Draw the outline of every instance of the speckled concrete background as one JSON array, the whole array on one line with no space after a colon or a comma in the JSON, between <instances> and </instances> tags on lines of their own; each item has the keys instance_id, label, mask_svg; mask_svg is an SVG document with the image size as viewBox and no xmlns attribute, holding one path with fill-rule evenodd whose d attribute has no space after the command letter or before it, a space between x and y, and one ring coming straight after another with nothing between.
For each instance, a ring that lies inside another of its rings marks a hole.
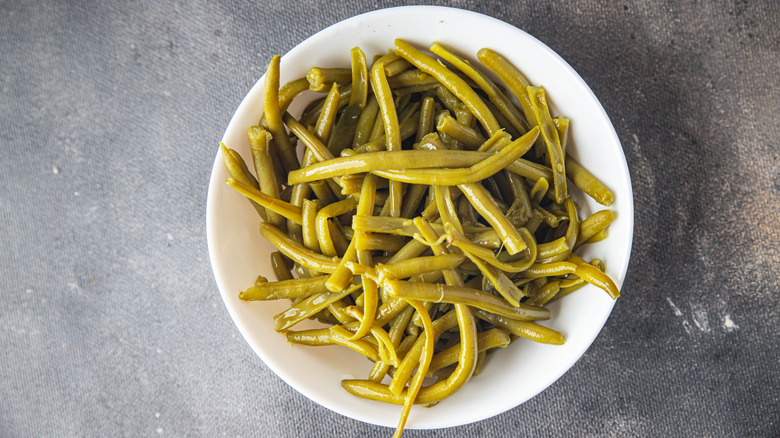
<instances>
[{"instance_id":1,"label":"speckled concrete background","mask_svg":"<svg viewBox=\"0 0 780 438\"><path fill-rule=\"evenodd\" d=\"M401 2L351 1L337 2L116 2L0 1L0 399L0 436L215 436L390 436L391 430L346 419L308 401L270 372L243 341L218 296L208 260L205 233L206 187L217 144L236 106L260 74L271 54L284 53L305 37L348 16ZM775 1L609 2L583 0L568 2L441 2L495 16L531 33L562 55L591 86L615 124L631 169L636 205L636 237L624 293L603 331L586 355L557 383L524 405L485 422L439 431L409 431L407 436L780 436L779 280L780 256L780 123L780 8Z\"/></svg>"}]
</instances>

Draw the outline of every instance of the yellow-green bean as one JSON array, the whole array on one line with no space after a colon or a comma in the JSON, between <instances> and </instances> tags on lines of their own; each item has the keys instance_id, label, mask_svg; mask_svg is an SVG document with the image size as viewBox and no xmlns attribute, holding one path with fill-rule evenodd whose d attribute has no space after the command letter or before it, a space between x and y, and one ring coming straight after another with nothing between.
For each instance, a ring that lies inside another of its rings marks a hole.
<instances>
[{"instance_id":1,"label":"yellow-green bean","mask_svg":"<svg viewBox=\"0 0 780 438\"><path fill-rule=\"evenodd\" d=\"M400 39L395 39L395 52L402 57L406 59L422 71L429 74L437 79L463 102L480 122L490 137L500 129L495 118L481 99L464 80L448 69L431 57L418 50L406 42Z\"/></svg>"}]
</instances>

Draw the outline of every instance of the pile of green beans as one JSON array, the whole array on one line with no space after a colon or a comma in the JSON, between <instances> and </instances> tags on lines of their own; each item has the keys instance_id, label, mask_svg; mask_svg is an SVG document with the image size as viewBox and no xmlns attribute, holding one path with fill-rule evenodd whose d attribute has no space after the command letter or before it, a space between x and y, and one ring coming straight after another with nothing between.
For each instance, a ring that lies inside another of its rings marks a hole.
<instances>
[{"instance_id":1,"label":"pile of green beans","mask_svg":"<svg viewBox=\"0 0 780 438\"><path fill-rule=\"evenodd\" d=\"M277 282L261 277L238 296L245 301L289 299L292 306L274 317L275 328L291 342L313 346L341 345L365 356L374 364L366 380L343 380L343 389L358 396L404 406L396 433L400 436L412 404L434 405L455 392L482 369L486 355L520 338L548 344L564 344L563 334L535 322L551 318L545 305L591 283L617 299L619 289L605 273L602 260L585 261L572 252L579 246L603 240L615 215L606 209L581 220L566 185L570 182L601 204L610 206L614 197L604 185L567 154L569 119L551 115L544 87L531 85L522 73L498 53L486 48L476 53L481 64L504 83L500 84L440 43L434 43L426 53L399 39L389 53L375 58L370 66L360 48L350 50L350 68L312 67L306 76L279 87L280 57L273 57L266 72L262 120L248 129L253 171L237 152L221 144L221 152L230 177L226 182L249 200L261 218L259 233L279 250L270 255ZM323 93L295 117L286 111L294 98L305 92ZM312 318L327 324L321 329L293 330L297 323ZM436 381L423 387L425 377Z\"/></svg>"}]
</instances>

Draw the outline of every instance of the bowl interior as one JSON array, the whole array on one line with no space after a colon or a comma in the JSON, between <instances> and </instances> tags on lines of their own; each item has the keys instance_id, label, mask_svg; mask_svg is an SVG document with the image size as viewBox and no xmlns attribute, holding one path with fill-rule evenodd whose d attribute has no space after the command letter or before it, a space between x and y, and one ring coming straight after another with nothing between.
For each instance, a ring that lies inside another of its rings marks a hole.
<instances>
[{"instance_id":1,"label":"bowl interior","mask_svg":"<svg viewBox=\"0 0 780 438\"><path fill-rule=\"evenodd\" d=\"M488 47L502 54L522 70L533 84L545 86L553 115L570 117L569 152L613 191L615 199L612 209L616 216L607 240L580 248L577 253L587 259L598 257L605 261L608 273L621 287L627 269L632 241L633 221L633 202L628 170L620 143L606 113L587 85L571 67L543 43L511 25L480 14L451 8L417 6L386 9L357 16L338 23L314 35L283 56L281 63L281 83L304 76L311 66L349 66L349 49L360 45L369 60L374 54L385 53L399 36L423 49L438 40L463 57L478 65L476 54L480 48ZM274 278L267 255L274 249L257 233L258 215L244 199L224 183L228 176L218 151L209 186L207 212L208 245L215 278L225 304L241 333L265 364L290 385L312 400L336 412L361 421L392 427L397 423L400 407L356 398L342 390L339 382L345 378L366 378L372 364L357 354L340 347L307 347L290 345L283 335L274 332L272 316L288 307L282 302L247 303L238 299L238 291L252 285L258 273ZM562 332L567 339L564 346L544 345L521 339L489 357L480 376L475 377L456 394L430 409L414 406L409 418L407 428L439 428L465 424L487 418L517 406L548 387L573 365L592 343L612 310L614 303L605 293L591 286L586 287L550 305L553 318L544 324ZM223 138L224 143L240 153L251 163L246 128L256 124L262 115L263 77L249 92L234 115ZM584 217L604 208L585 196L570 184L570 189ZM303 102L298 102L289 112L300 112ZM316 323L306 321L303 327L318 327Z\"/></svg>"}]
</instances>

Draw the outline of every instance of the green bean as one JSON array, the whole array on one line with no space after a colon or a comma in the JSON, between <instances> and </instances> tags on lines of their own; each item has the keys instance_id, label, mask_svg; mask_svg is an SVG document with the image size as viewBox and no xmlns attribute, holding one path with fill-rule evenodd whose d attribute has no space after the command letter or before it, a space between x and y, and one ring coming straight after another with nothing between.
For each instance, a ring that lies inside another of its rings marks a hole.
<instances>
[{"instance_id":1,"label":"green bean","mask_svg":"<svg viewBox=\"0 0 780 438\"><path fill-rule=\"evenodd\" d=\"M265 85L263 101L264 114L268 127L268 131L272 134L273 142L276 146L278 154L286 171L294 170L300 166L294 150L294 146L290 142L286 131L282 122L282 114L279 107L279 83L280 57L277 55L272 58L267 69L265 77Z\"/></svg>"},{"instance_id":2,"label":"green bean","mask_svg":"<svg viewBox=\"0 0 780 438\"><path fill-rule=\"evenodd\" d=\"M421 389L414 401L415 404L428 404L440 401L456 392L460 387L468 381L472 374L476 364L477 353L476 344L476 328L473 316L466 306L456 306L456 310L463 309L458 314L458 324L461 334L461 348L457 366L447 379ZM387 385L370 381L352 380L342 380L342 387L349 392L360 397L402 405L404 403L406 394L402 392L399 394L393 393ZM412 354L411 350L407 356Z\"/></svg>"},{"instance_id":3,"label":"green bean","mask_svg":"<svg viewBox=\"0 0 780 438\"><path fill-rule=\"evenodd\" d=\"M477 339L477 349L479 353L492 348L503 348L510 344L510 340L509 335L503 330L498 328L494 328L478 333ZM453 364L457 362L459 353L461 348L460 344L456 344L436 354L433 359L428 370L428 377L433 377L433 372Z\"/></svg>"},{"instance_id":4,"label":"green bean","mask_svg":"<svg viewBox=\"0 0 780 438\"><path fill-rule=\"evenodd\" d=\"M323 161L335 158L335 155L313 134L300 123L287 113L284 116L284 121L291 130L307 147L311 152L314 158L318 161Z\"/></svg>"},{"instance_id":5,"label":"green bean","mask_svg":"<svg viewBox=\"0 0 780 438\"><path fill-rule=\"evenodd\" d=\"M291 343L313 346L318 346L333 345L330 335L330 330L326 328L327 329L313 329L297 331L293 331L291 330L286 332L286 339Z\"/></svg>"},{"instance_id":6,"label":"green bean","mask_svg":"<svg viewBox=\"0 0 780 438\"><path fill-rule=\"evenodd\" d=\"M220 143L220 147L223 161L230 176L233 180L239 181L246 186L257 189L259 186L257 180L249 173L245 163L241 157L231 149L227 148L224 143ZM252 199L249 199L250 204L254 207L263 220L267 220L267 213L265 208Z\"/></svg>"},{"instance_id":7,"label":"green bean","mask_svg":"<svg viewBox=\"0 0 780 438\"><path fill-rule=\"evenodd\" d=\"M585 242L583 243L596 243L605 239L608 237L608 228L604 228L589 239Z\"/></svg>"},{"instance_id":8,"label":"green bean","mask_svg":"<svg viewBox=\"0 0 780 438\"><path fill-rule=\"evenodd\" d=\"M326 292L325 282L330 276L323 275L315 277L303 279L287 279L275 282L256 285L239 294L239 298L246 301L265 300L276 300L286 298L292 299L299 298L304 298L310 295Z\"/></svg>"},{"instance_id":9,"label":"green bean","mask_svg":"<svg viewBox=\"0 0 780 438\"><path fill-rule=\"evenodd\" d=\"M577 266L573 263L563 261L559 262L556 262L544 264L536 263L521 273L521 276L528 278L539 278L571 274L575 273Z\"/></svg>"},{"instance_id":10,"label":"green bean","mask_svg":"<svg viewBox=\"0 0 780 438\"><path fill-rule=\"evenodd\" d=\"M509 101L497 86L485 75L474 68L466 61L451 52L440 43L434 43L430 48L431 52L441 57L456 67L477 84L488 97L491 103L496 106L499 111L519 134L527 132L528 128L521 123L522 117L517 110ZM493 110L492 114L497 114Z\"/></svg>"},{"instance_id":11,"label":"green bean","mask_svg":"<svg viewBox=\"0 0 780 438\"><path fill-rule=\"evenodd\" d=\"M354 230L359 231L393 234L412 237L418 231L413 219L398 218L394 218L386 216L377 216L355 215L352 219L352 226ZM476 234L484 232L490 228L479 226L464 226L464 232L471 234ZM431 224L436 231L443 234L444 230L444 226L440 224Z\"/></svg>"},{"instance_id":12,"label":"green bean","mask_svg":"<svg viewBox=\"0 0 780 438\"><path fill-rule=\"evenodd\" d=\"M398 347L399 347L403 338L405 328L415 311L415 307L408 306L398 315L392 320L388 335L392 342L398 357L402 359L402 357ZM381 362L376 362L369 376L371 380L379 382L383 379L390 369L390 364L385 362L379 361Z\"/></svg>"},{"instance_id":13,"label":"green bean","mask_svg":"<svg viewBox=\"0 0 780 438\"><path fill-rule=\"evenodd\" d=\"M338 265L339 259L335 257L328 257L305 248L292 240L277 228L267 223L260 223L259 229L264 238L277 248L278 250L298 264L314 271L328 273L334 272Z\"/></svg>"},{"instance_id":14,"label":"green bean","mask_svg":"<svg viewBox=\"0 0 780 438\"><path fill-rule=\"evenodd\" d=\"M357 205L358 201L353 198L348 198L342 201L335 202L324 207L318 211L315 220L315 227L321 252L327 256L335 256L336 252L328 225L329 219L333 217L341 215L354 210Z\"/></svg>"},{"instance_id":15,"label":"green bean","mask_svg":"<svg viewBox=\"0 0 780 438\"><path fill-rule=\"evenodd\" d=\"M415 68L416 69L411 69L394 76L388 77L388 85L397 92L401 88L421 86L439 86L438 80L432 76Z\"/></svg>"},{"instance_id":16,"label":"green bean","mask_svg":"<svg viewBox=\"0 0 780 438\"><path fill-rule=\"evenodd\" d=\"M547 147L547 153L553 172L553 179L556 202L563 203L568 195L565 170L564 155L562 151L557 129L552 121L546 99L544 87L528 87L528 93L536 119L537 125L540 127L542 136Z\"/></svg>"},{"instance_id":17,"label":"green bean","mask_svg":"<svg viewBox=\"0 0 780 438\"><path fill-rule=\"evenodd\" d=\"M368 102L363 109L358 119L355 132L352 143L352 147L355 148L368 142L374 122L378 113L379 107L378 103L375 97L371 95L368 100Z\"/></svg>"},{"instance_id":18,"label":"green bean","mask_svg":"<svg viewBox=\"0 0 780 438\"><path fill-rule=\"evenodd\" d=\"M327 96L317 121L313 134L324 144L328 142L334 125L339 107L340 96L337 85L333 84L330 91Z\"/></svg>"},{"instance_id":19,"label":"green bean","mask_svg":"<svg viewBox=\"0 0 780 438\"><path fill-rule=\"evenodd\" d=\"M273 198L261 192L253 187L246 185L232 178L227 178L226 183L240 193L268 210L275 212L296 223L302 224L301 209L298 207L283 201L277 198Z\"/></svg>"},{"instance_id":20,"label":"green bean","mask_svg":"<svg viewBox=\"0 0 780 438\"><path fill-rule=\"evenodd\" d=\"M565 157L568 143L568 132L570 123L570 119L560 116L558 116L553 119L553 121L559 137L561 148L564 157Z\"/></svg>"},{"instance_id":21,"label":"green bean","mask_svg":"<svg viewBox=\"0 0 780 438\"><path fill-rule=\"evenodd\" d=\"M535 296L528 301L528 304L542 306L552 299L560 290L560 281L556 280L555 281L551 281L544 285L535 295Z\"/></svg>"},{"instance_id":22,"label":"green bean","mask_svg":"<svg viewBox=\"0 0 780 438\"><path fill-rule=\"evenodd\" d=\"M392 264L377 264L376 269L378 276L378 281L382 282L386 279L397 279L408 278L422 273L447 269L455 269L465 260L465 256L458 254L448 254L413 258Z\"/></svg>"},{"instance_id":23,"label":"green bean","mask_svg":"<svg viewBox=\"0 0 780 438\"><path fill-rule=\"evenodd\" d=\"M321 113L325 98L323 97L312 101L304 110L302 115L300 116L299 121L305 126L313 126ZM340 97L339 104L339 108L346 107L351 97L351 84L345 84L343 85L339 85L339 91ZM323 92L328 91L327 87Z\"/></svg>"},{"instance_id":24,"label":"green bean","mask_svg":"<svg viewBox=\"0 0 780 438\"><path fill-rule=\"evenodd\" d=\"M342 257L347 250L349 243L342 230L341 224L337 221L327 221L328 227L329 236L333 243L333 248L335 248L337 256Z\"/></svg>"},{"instance_id":25,"label":"green bean","mask_svg":"<svg viewBox=\"0 0 780 438\"><path fill-rule=\"evenodd\" d=\"M468 168L450 169L444 169L436 168L399 171L389 170L375 170L371 173L396 181L418 184L449 185L462 185L474 183L489 177L508 166L519 157L524 148L528 143L532 143L538 134L538 130L533 130L522 137L512 142L509 146Z\"/></svg>"},{"instance_id":26,"label":"green bean","mask_svg":"<svg viewBox=\"0 0 780 438\"><path fill-rule=\"evenodd\" d=\"M290 270L292 266L288 265L287 261L284 256L280 252L276 251L271 253L270 257L272 268L278 281L288 280L293 278L292 277Z\"/></svg>"},{"instance_id":27,"label":"green bean","mask_svg":"<svg viewBox=\"0 0 780 438\"><path fill-rule=\"evenodd\" d=\"M506 217L498 207L493 199L484 187L479 184L462 184L458 186L478 213L489 223L494 227L510 254L515 254L525 249L527 246L515 227L510 224Z\"/></svg>"},{"instance_id":28,"label":"green bean","mask_svg":"<svg viewBox=\"0 0 780 438\"><path fill-rule=\"evenodd\" d=\"M309 89L309 81L304 77L287 83L278 90L278 106L281 113L285 112L296 96L304 91ZM269 128L265 119L265 115L262 115L259 125L266 129Z\"/></svg>"},{"instance_id":29,"label":"green bean","mask_svg":"<svg viewBox=\"0 0 780 438\"><path fill-rule=\"evenodd\" d=\"M463 102L480 122L490 137L500 129L493 115L481 99L464 80L429 56L418 50L406 42L400 39L395 39L395 52L402 57L406 59L422 71L429 74L437 79Z\"/></svg>"},{"instance_id":30,"label":"green bean","mask_svg":"<svg viewBox=\"0 0 780 438\"><path fill-rule=\"evenodd\" d=\"M410 384L405 397L401 416L393 438L400 438L402 432L405 426L409 412L422 386L423 381L432 362L434 349L433 328L431 319L422 303L410 299L409 304L417 310L417 314L421 315L424 327L424 331L425 345L421 354L417 371Z\"/></svg>"},{"instance_id":31,"label":"green bean","mask_svg":"<svg viewBox=\"0 0 780 438\"><path fill-rule=\"evenodd\" d=\"M405 195L400 216L403 218L410 218L415 214L419 207L423 197L427 190L427 186L423 185L411 184L407 186L407 191Z\"/></svg>"},{"instance_id":32,"label":"green bean","mask_svg":"<svg viewBox=\"0 0 780 438\"><path fill-rule=\"evenodd\" d=\"M334 83L343 83L352 80L352 73L351 69L343 68L329 68L311 67L308 72L306 77L309 83L309 87L312 91L319 92L325 92L330 89Z\"/></svg>"},{"instance_id":33,"label":"green bean","mask_svg":"<svg viewBox=\"0 0 780 438\"><path fill-rule=\"evenodd\" d=\"M606 206L610 206L614 200L614 196L604 184L578 163L574 159L567 155L565 160L566 172L567 177L572 181L572 183L599 203Z\"/></svg>"},{"instance_id":34,"label":"green bean","mask_svg":"<svg viewBox=\"0 0 780 438\"><path fill-rule=\"evenodd\" d=\"M376 349L369 343L363 340L350 340L351 334L340 326L332 326L330 329L330 338L333 343L344 346L364 355L375 362L380 360L380 357Z\"/></svg>"},{"instance_id":35,"label":"green bean","mask_svg":"<svg viewBox=\"0 0 780 438\"><path fill-rule=\"evenodd\" d=\"M342 291L334 292L325 292L313 294L292 306L288 309L274 316L275 329L278 333L286 330L303 320L308 318L325 308L330 304L343 298L361 287L358 285L355 285Z\"/></svg>"},{"instance_id":36,"label":"green bean","mask_svg":"<svg viewBox=\"0 0 780 438\"><path fill-rule=\"evenodd\" d=\"M359 47L355 47L350 51L351 65L351 93L349 105L364 108L366 104L368 92L368 73L365 55Z\"/></svg>"},{"instance_id":37,"label":"green bean","mask_svg":"<svg viewBox=\"0 0 780 438\"><path fill-rule=\"evenodd\" d=\"M604 272L589 264L577 264L574 274L591 284L600 288L606 292L613 299L617 299L620 295L619 290L613 281Z\"/></svg>"},{"instance_id":38,"label":"green bean","mask_svg":"<svg viewBox=\"0 0 780 438\"><path fill-rule=\"evenodd\" d=\"M485 153L466 151L435 151L413 150L369 152L334 158L326 161L322 161L289 173L287 183L292 185L341 176L380 170L428 168L435 167L463 167L475 165L498 154Z\"/></svg>"},{"instance_id":39,"label":"green bean","mask_svg":"<svg viewBox=\"0 0 780 438\"><path fill-rule=\"evenodd\" d=\"M317 201L311 201L304 198L302 212L302 238L304 247L315 252L320 252L319 242L317 240L315 220L318 209L320 203Z\"/></svg>"},{"instance_id":40,"label":"green bean","mask_svg":"<svg viewBox=\"0 0 780 438\"><path fill-rule=\"evenodd\" d=\"M438 284L425 284L394 280L386 280L383 285L391 295L401 298L410 299L417 299L425 301L444 302L455 304L463 304L485 310L494 313L520 320L542 320L550 318L550 313L548 309L536 306L530 306L522 303L518 306L511 306L501 299L489 293L476 289Z\"/></svg>"},{"instance_id":41,"label":"green bean","mask_svg":"<svg viewBox=\"0 0 780 438\"><path fill-rule=\"evenodd\" d=\"M419 118L419 113L415 113L407 119L402 122L399 127L401 142L415 135ZM360 153L367 152L374 152L388 150L387 147L386 137L380 132L379 136L356 148L355 150Z\"/></svg>"},{"instance_id":42,"label":"green bean","mask_svg":"<svg viewBox=\"0 0 780 438\"><path fill-rule=\"evenodd\" d=\"M530 198L535 204L539 203L547 192L549 188L548 178L541 178L534 184L529 194Z\"/></svg>"},{"instance_id":43,"label":"green bean","mask_svg":"<svg viewBox=\"0 0 780 438\"><path fill-rule=\"evenodd\" d=\"M572 248L568 246L565 237L561 237L552 241L540 244L537 246L538 252L537 256L539 260L546 260L561 254L565 254L564 258L569 255Z\"/></svg>"},{"instance_id":44,"label":"green bean","mask_svg":"<svg viewBox=\"0 0 780 438\"><path fill-rule=\"evenodd\" d=\"M436 127L438 131L447 135L462 143L469 149L475 150L481 146L486 140L476 130L465 125L459 122L451 116L445 116L438 120Z\"/></svg>"},{"instance_id":45,"label":"green bean","mask_svg":"<svg viewBox=\"0 0 780 438\"><path fill-rule=\"evenodd\" d=\"M383 115L381 111L382 110L378 110L369 136L369 142L377 139L380 137L384 136L385 131ZM378 98L377 97L374 93L374 98Z\"/></svg>"},{"instance_id":46,"label":"green bean","mask_svg":"<svg viewBox=\"0 0 780 438\"><path fill-rule=\"evenodd\" d=\"M430 336L426 335L421 337L418 337L401 362L394 373L393 378L389 386L390 391L397 394L401 392L404 386L411 376L419 360L427 341L426 337L434 341L438 340L439 336L446 331L458 325L458 319L456 311L453 310L442 316L432 322L432 331Z\"/></svg>"},{"instance_id":47,"label":"green bean","mask_svg":"<svg viewBox=\"0 0 780 438\"><path fill-rule=\"evenodd\" d=\"M362 235L357 237L356 248L357 250L372 251L380 250L393 252L397 251L405 245L406 243L404 239L400 237L385 234L363 233Z\"/></svg>"},{"instance_id":48,"label":"green bean","mask_svg":"<svg viewBox=\"0 0 780 438\"><path fill-rule=\"evenodd\" d=\"M532 127L536 124L536 120L530 99L528 95L527 88L530 84L523 74L514 66L502 56L490 49L484 48L478 51L477 55L482 64L498 76L521 105L526 120Z\"/></svg>"},{"instance_id":49,"label":"green bean","mask_svg":"<svg viewBox=\"0 0 780 438\"><path fill-rule=\"evenodd\" d=\"M334 129L334 131L328 143L328 148L337 156L340 152L351 145L357 127L357 123L362 110L359 106L347 106L343 111Z\"/></svg>"},{"instance_id":50,"label":"green bean","mask_svg":"<svg viewBox=\"0 0 780 438\"><path fill-rule=\"evenodd\" d=\"M384 124L386 142L388 151L400 151L402 148L398 117L384 70L385 63L389 60L390 55L381 58L372 66L371 73L371 83L376 97L379 103L380 111ZM390 181L389 194L388 202L390 206L389 216L400 216L403 187L401 183L397 181Z\"/></svg>"},{"instance_id":51,"label":"green bean","mask_svg":"<svg viewBox=\"0 0 780 438\"><path fill-rule=\"evenodd\" d=\"M552 172L549 168L533 162L519 158L507 166L506 169L518 175L529 179L535 182L541 179L549 180L552 179Z\"/></svg>"},{"instance_id":52,"label":"green bean","mask_svg":"<svg viewBox=\"0 0 780 438\"><path fill-rule=\"evenodd\" d=\"M500 328L516 336L522 337L536 342L548 344L561 345L564 343L564 336L559 332L539 324L527 321L521 321L509 318L479 309L475 309L475 316L488 322L492 325Z\"/></svg>"},{"instance_id":53,"label":"green bean","mask_svg":"<svg viewBox=\"0 0 780 438\"><path fill-rule=\"evenodd\" d=\"M397 56L396 59L385 63L384 68L385 75L389 78L390 77L395 76L409 70L413 67L411 63Z\"/></svg>"},{"instance_id":54,"label":"green bean","mask_svg":"<svg viewBox=\"0 0 780 438\"><path fill-rule=\"evenodd\" d=\"M517 273L527 270L534 262L538 258L537 246L533 237L530 232L524 228L519 228L518 231L527 247L528 252L521 259L510 262L503 261L491 251L472 242L466 237L453 228L449 228L445 225L448 237L448 242L465 253L473 255L477 257L502 271L513 273Z\"/></svg>"},{"instance_id":55,"label":"green bean","mask_svg":"<svg viewBox=\"0 0 780 438\"><path fill-rule=\"evenodd\" d=\"M269 143L272 137L270 133L258 126L253 126L248 129L248 136L255 170L258 180L258 189L263 193L273 198L279 198L279 183L277 179L270 153ZM265 210L269 221L276 226L283 229L285 226L285 218L282 216L270 210Z\"/></svg>"},{"instance_id":56,"label":"green bean","mask_svg":"<svg viewBox=\"0 0 780 438\"><path fill-rule=\"evenodd\" d=\"M418 123L418 127L415 139L415 143L418 143L422 141L424 137L432 132L434 127L435 103L434 99L430 96L425 96L423 99L421 104L420 115Z\"/></svg>"}]
</instances>

